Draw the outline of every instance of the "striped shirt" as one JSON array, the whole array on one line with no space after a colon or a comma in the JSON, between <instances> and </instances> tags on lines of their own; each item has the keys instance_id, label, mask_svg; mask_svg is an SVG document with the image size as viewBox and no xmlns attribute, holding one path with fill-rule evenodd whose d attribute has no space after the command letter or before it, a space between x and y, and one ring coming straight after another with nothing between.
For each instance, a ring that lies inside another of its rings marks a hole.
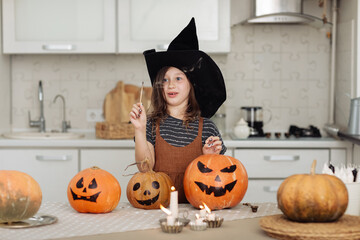
<instances>
[{"instance_id":1,"label":"striped shirt","mask_svg":"<svg viewBox=\"0 0 360 240\"><path fill-rule=\"evenodd\" d=\"M184 125L182 120L175 118L169 115L160 125L160 134L163 139L168 143L173 146L178 147L182 147L186 146L195 140L198 134L198 130L199 120L193 121L195 122L190 122L188 128ZM219 136L221 141L222 139L220 134L215 124L208 118L204 118L203 122L202 139L202 145L204 146L206 139L211 136ZM156 135L156 131L155 124L153 126L153 121L148 119L147 122L146 135L147 141L151 143L155 146ZM220 154L225 154L227 147L222 143L222 149Z\"/></svg>"}]
</instances>

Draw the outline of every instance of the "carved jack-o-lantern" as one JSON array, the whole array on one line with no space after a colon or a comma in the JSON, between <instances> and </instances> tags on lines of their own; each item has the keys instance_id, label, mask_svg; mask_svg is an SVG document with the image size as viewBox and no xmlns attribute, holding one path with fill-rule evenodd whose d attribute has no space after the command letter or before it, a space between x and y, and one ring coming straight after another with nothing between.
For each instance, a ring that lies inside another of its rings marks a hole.
<instances>
[{"instance_id":1,"label":"carved jack-o-lantern","mask_svg":"<svg viewBox=\"0 0 360 240\"><path fill-rule=\"evenodd\" d=\"M119 184L117 180L113 175L106 171L94 166L90 168L84 170L78 173L70 182L68 186L67 194L69 202L72 207L79 212L98 213L104 213L112 211L117 205L120 199L121 195L121 189Z\"/></svg>"},{"instance_id":2,"label":"carved jack-o-lantern","mask_svg":"<svg viewBox=\"0 0 360 240\"><path fill-rule=\"evenodd\" d=\"M127 197L129 201L134 207L144 209L156 209L160 208L160 204L166 207L170 204L170 189L173 184L169 176L162 172L155 172L151 170L147 172L141 172L137 173L132 177L128 183L127 188Z\"/></svg>"},{"instance_id":3,"label":"carved jack-o-lantern","mask_svg":"<svg viewBox=\"0 0 360 240\"><path fill-rule=\"evenodd\" d=\"M242 200L246 192L248 184L248 178L246 170L239 160L229 156L214 154L209 154L207 155L202 155L191 162L186 169L184 177L184 189L186 197L190 204L197 208L204 202L211 210L234 207Z\"/></svg>"}]
</instances>

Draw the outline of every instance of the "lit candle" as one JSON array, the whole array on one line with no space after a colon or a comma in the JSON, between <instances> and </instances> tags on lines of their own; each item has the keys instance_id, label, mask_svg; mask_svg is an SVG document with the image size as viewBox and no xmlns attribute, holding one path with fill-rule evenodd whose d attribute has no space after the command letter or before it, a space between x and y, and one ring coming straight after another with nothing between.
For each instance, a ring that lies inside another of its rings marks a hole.
<instances>
[{"instance_id":1,"label":"lit candle","mask_svg":"<svg viewBox=\"0 0 360 240\"><path fill-rule=\"evenodd\" d=\"M172 215L171 211L167 209L162 205L160 203L160 209L168 215L167 218L167 225L169 226L173 226L175 223L175 217L173 216Z\"/></svg>"},{"instance_id":2,"label":"lit candle","mask_svg":"<svg viewBox=\"0 0 360 240\"><path fill-rule=\"evenodd\" d=\"M203 203L205 208L208 213L206 218L207 218L208 221L215 221L215 215L216 217L215 213L212 213L210 208L204 203Z\"/></svg>"},{"instance_id":3,"label":"lit candle","mask_svg":"<svg viewBox=\"0 0 360 240\"><path fill-rule=\"evenodd\" d=\"M203 223L203 218L200 217L199 214L195 214L196 218L195 223L195 225L202 225Z\"/></svg>"},{"instance_id":4,"label":"lit candle","mask_svg":"<svg viewBox=\"0 0 360 240\"><path fill-rule=\"evenodd\" d=\"M175 187L173 186L171 187L170 200L170 209L171 213L174 218L178 218L178 191L175 191Z\"/></svg>"},{"instance_id":5,"label":"lit candle","mask_svg":"<svg viewBox=\"0 0 360 240\"><path fill-rule=\"evenodd\" d=\"M206 210L203 205L201 205L199 206L200 210L199 213L200 211L200 216L201 218L205 218L206 216Z\"/></svg>"}]
</instances>

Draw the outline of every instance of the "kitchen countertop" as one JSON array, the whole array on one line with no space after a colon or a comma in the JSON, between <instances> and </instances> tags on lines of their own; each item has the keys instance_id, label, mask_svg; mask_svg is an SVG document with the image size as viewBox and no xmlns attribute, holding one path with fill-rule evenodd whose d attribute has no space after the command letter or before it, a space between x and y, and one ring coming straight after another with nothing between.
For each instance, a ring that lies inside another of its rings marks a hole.
<instances>
[{"instance_id":1,"label":"kitchen countertop","mask_svg":"<svg viewBox=\"0 0 360 240\"><path fill-rule=\"evenodd\" d=\"M348 147L348 143L331 137L313 138L297 138L293 137L287 138L282 137L278 139L274 138L266 139L268 138L263 138L233 139L230 137L225 137L224 142L227 148L301 148L344 148ZM44 148L48 147L55 148L61 147L74 148L134 148L135 145L133 139L117 140L97 139L94 132L88 132L84 133L84 137L79 139L55 140L30 140L12 139L4 138L1 134L0 139L0 148L13 147L39 147Z\"/></svg>"},{"instance_id":2,"label":"kitchen countertop","mask_svg":"<svg viewBox=\"0 0 360 240\"><path fill-rule=\"evenodd\" d=\"M343 139L351 142L355 144L360 145L360 135L351 135L344 132L338 132L338 136L341 138L343 138Z\"/></svg>"}]
</instances>

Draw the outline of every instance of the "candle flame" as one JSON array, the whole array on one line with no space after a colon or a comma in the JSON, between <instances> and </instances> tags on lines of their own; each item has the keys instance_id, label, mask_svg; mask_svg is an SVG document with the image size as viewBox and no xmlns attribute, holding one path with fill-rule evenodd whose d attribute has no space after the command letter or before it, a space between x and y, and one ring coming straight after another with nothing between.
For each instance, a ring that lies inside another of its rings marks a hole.
<instances>
[{"instance_id":1,"label":"candle flame","mask_svg":"<svg viewBox=\"0 0 360 240\"><path fill-rule=\"evenodd\" d=\"M175 187L173 186L171 186L171 191L175 191Z\"/></svg>"},{"instance_id":2,"label":"candle flame","mask_svg":"<svg viewBox=\"0 0 360 240\"><path fill-rule=\"evenodd\" d=\"M204 206L203 205L199 205L200 210L201 209L204 209Z\"/></svg>"},{"instance_id":3,"label":"candle flame","mask_svg":"<svg viewBox=\"0 0 360 240\"><path fill-rule=\"evenodd\" d=\"M172 214L171 211L166 208L161 204L160 205L160 209L168 215L171 215Z\"/></svg>"},{"instance_id":4,"label":"candle flame","mask_svg":"<svg viewBox=\"0 0 360 240\"><path fill-rule=\"evenodd\" d=\"M211 209L204 203L203 204L205 208L208 213L211 213Z\"/></svg>"}]
</instances>

